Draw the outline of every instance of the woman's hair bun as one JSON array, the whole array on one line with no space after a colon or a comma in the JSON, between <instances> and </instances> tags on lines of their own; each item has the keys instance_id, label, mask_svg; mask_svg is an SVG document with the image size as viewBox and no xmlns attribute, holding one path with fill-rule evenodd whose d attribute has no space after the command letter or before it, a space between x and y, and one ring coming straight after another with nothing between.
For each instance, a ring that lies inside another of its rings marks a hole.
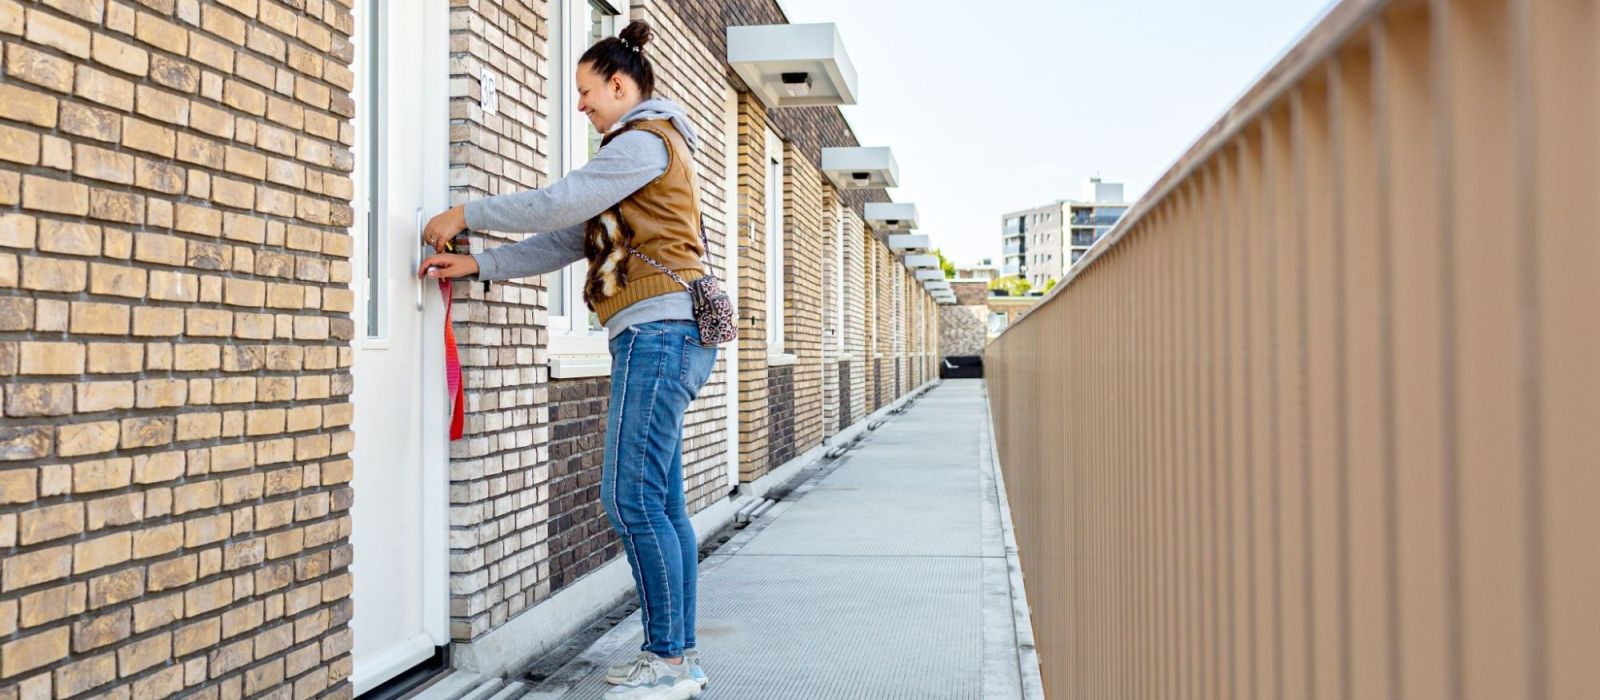
<instances>
[{"instance_id":1,"label":"woman's hair bun","mask_svg":"<svg viewBox=\"0 0 1600 700\"><path fill-rule=\"evenodd\" d=\"M646 99L653 97L655 84L653 67L647 55L642 50L654 37L654 31L648 23L641 21L632 21L622 31L619 37L606 37L588 48L580 59L579 65L587 65L603 79L608 80L619 73L629 76L638 86L642 97Z\"/></svg>"},{"instance_id":2,"label":"woman's hair bun","mask_svg":"<svg viewBox=\"0 0 1600 700\"><path fill-rule=\"evenodd\" d=\"M630 45L642 49L655 38L654 31L647 22L639 20L633 20L620 32L620 37Z\"/></svg>"}]
</instances>

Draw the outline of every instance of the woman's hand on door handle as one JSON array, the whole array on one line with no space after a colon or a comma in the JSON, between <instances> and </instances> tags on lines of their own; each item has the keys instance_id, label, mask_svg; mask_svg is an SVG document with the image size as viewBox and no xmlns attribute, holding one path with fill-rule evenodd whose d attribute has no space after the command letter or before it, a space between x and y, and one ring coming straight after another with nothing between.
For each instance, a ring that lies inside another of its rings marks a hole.
<instances>
[{"instance_id":1,"label":"woman's hand on door handle","mask_svg":"<svg viewBox=\"0 0 1600 700\"><path fill-rule=\"evenodd\" d=\"M450 279L470 276L479 272L479 267L475 259L470 255L464 255L443 253L431 256L422 261L417 272L419 277L424 277Z\"/></svg>"},{"instance_id":2,"label":"woman's hand on door handle","mask_svg":"<svg viewBox=\"0 0 1600 700\"><path fill-rule=\"evenodd\" d=\"M451 239L467 227L464 205L458 205L432 217L423 228L422 237L424 244L434 247L437 252L443 253Z\"/></svg>"}]
</instances>

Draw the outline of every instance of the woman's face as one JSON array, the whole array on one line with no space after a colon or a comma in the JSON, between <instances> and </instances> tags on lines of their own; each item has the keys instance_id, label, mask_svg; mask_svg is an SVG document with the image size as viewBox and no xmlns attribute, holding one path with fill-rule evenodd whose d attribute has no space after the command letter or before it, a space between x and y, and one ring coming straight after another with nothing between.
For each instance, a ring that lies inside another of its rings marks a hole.
<instances>
[{"instance_id":1,"label":"woman's face","mask_svg":"<svg viewBox=\"0 0 1600 700\"><path fill-rule=\"evenodd\" d=\"M580 64L576 72L576 82L579 94L578 109L587 116L598 131L603 134L608 132L612 126L641 101L637 84L620 70L607 80L592 70L590 63Z\"/></svg>"}]
</instances>

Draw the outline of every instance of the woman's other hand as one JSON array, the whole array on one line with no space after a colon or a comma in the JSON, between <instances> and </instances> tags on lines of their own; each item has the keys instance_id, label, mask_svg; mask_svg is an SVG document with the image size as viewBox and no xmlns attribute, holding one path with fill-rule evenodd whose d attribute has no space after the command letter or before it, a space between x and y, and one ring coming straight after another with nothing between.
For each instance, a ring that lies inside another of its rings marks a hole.
<instances>
[{"instance_id":1,"label":"woman's other hand","mask_svg":"<svg viewBox=\"0 0 1600 700\"><path fill-rule=\"evenodd\" d=\"M478 264L471 255L448 254L437 254L423 260L417 273L420 278L424 276L432 278L449 279L464 277L476 274L479 270Z\"/></svg>"},{"instance_id":2,"label":"woman's other hand","mask_svg":"<svg viewBox=\"0 0 1600 700\"><path fill-rule=\"evenodd\" d=\"M446 246L456 234L467 228L464 205L457 205L431 218L424 228L422 233L423 243L432 247L441 254L446 250Z\"/></svg>"}]
</instances>

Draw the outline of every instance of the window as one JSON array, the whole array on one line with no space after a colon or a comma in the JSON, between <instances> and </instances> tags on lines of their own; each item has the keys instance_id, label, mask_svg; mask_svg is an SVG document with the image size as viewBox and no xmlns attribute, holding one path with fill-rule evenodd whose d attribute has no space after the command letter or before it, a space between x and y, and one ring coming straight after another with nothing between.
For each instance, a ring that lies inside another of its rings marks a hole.
<instances>
[{"instance_id":1,"label":"window","mask_svg":"<svg viewBox=\"0 0 1600 700\"><path fill-rule=\"evenodd\" d=\"M783 141L769 131L766 136L767 171L766 184L766 218L767 230L766 245L767 345L769 354L782 354L784 350L784 287L783 232L784 224Z\"/></svg>"},{"instance_id":2,"label":"window","mask_svg":"<svg viewBox=\"0 0 1600 700\"><path fill-rule=\"evenodd\" d=\"M834 296L836 301L835 318L836 347L842 352L845 346L845 326L846 322L844 297L845 293L845 277L843 268L847 257L845 250L847 242L844 217L840 216L836 222L837 230L837 242L836 249L837 253L834 264L835 274L834 282L835 290Z\"/></svg>"},{"instance_id":3,"label":"window","mask_svg":"<svg viewBox=\"0 0 1600 700\"><path fill-rule=\"evenodd\" d=\"M991 336L997 335L1004 331L1007 326L1007 317L1005 313L991 311L988 320L988 331Z\"/></svg>"},{"instance_id":4,"label":"window","mask_svg":"<svg viewBox=\"0 0 1600 700\"><path fill-rule=\"evenodd\" d=\"M585 117L576 112L577 92L573 77L580 57L587 48L605 37L616 35L620 30L617 8L602 0L560 0L553 4L557 16L552 24L552 54L560 57L558 89L554 90L549 120L554 134L552 160L559 177L581 167L598 151L602 136ZM549 327L553 336L602 336L597 316L585 306L582 292L587 273L587 262L579 261L562 270L548 275L548 291ZM605 353L604 343L589 350Z\"/></svg>"},{"instance_id":5,"label":"window","mask_svg":"<svg viewBox=\"0 0 1600 700\"><path fill-rule=\"evenodd\" d=\"M365 336L370 339L387 337L386 310L382 305L383 295L376 292L382 285L382 262L387 254L385 217L377 215L387 204L381 198L381 191L378 184L387 164L383 156L385 149L361 147L365 152L365 184L362 185L368 196L366 207L366 251L367 267L364 286L366 323ZM383 4L370 3L369 24L367 34L365 64L360 67L366 92L362 104L379 105L387 96L379 92L383 78L381 71L384 47L379 40L383 35L382 28ZM382 109L367 109L365 113L367 133L362 136L364 144L377 144L385 135L382 130Z\"/></svg>"}]
</instances>

